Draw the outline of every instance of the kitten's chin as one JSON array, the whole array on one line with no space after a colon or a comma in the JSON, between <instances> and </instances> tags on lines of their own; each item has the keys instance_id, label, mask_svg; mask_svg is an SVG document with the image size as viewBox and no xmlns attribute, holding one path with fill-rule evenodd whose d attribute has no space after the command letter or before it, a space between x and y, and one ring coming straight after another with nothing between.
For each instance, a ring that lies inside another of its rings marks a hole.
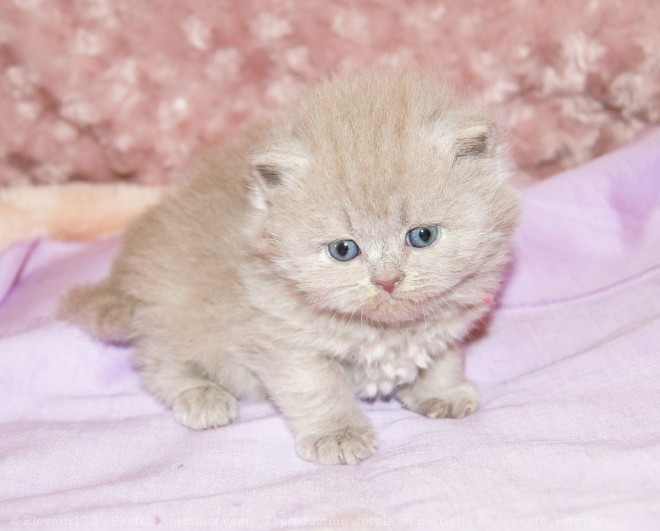
<instances>
[{"instance_id":1,"label":"kitten's chin","mask_svg":"<svg viewBox=\"0 0 660 531\"><path fill-rule=\"evenodd\" d=\"M420 320L424 320L423 314L415 304L408 301L399 300L392 298L388 299L382 298L372 299L354 305L348 305L340 308L324 306L317 309L337 319L350 323L358 323L375 325L380 327L387 326L398 326Z\"/></svg>"},{"instance_id":2,"label":"kitten's chin","mask_svg":"<svg viewBox=\"0 0 660 531\"><path fill-rule=\"evenodd\" d=\"M365 319L378 324L391 325L398 325L424 319L424 316L421 311L419 306L409 301L393 297L380 297L369 300L359 309Z\"/></svg>"}]
</instances>

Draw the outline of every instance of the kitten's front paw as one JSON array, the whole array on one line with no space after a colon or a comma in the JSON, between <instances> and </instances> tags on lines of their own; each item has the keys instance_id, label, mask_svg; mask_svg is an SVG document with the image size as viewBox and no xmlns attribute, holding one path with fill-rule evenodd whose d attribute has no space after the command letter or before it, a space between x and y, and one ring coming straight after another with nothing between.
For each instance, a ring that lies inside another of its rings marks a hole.
<instances>
[{"instance_id":1,"label":"kitten's front paw","mask_svg":"<svg viewBox=\"0 0 660 531\"><path fill-rule=\"evenodd\" d=\"M229 393L214 385L209 385L203 387L188 389L179 394L175 399L172 408L175 418L183 425L193 429L205 429L218 427L228 424L236 418L238 411L238 405L236 399Z\"/></svg>"},{"instance_id":2,"label":"kitten's front paw","mask_svg":"<svg viewBox=\"0 0 660 531\"><path fill-rule=\"evenodd\" d=\"M421 403L417 410L421 414L431 418L462 418L474 412L480 404L480 396L475 386L467 381L452 388L444 389L435 397L426 400Z\"/></svg>"},{"instance_id":3,"label":"kitten's front paw","mask_svg":"<svg viewBox=\"0 0 660 531\"><path fill-rule=\"evenodd\" d=\"M370 426L349 426L332 432L303 436L298 442L298 453L303 459L322 464L344 464L353 465L373 454L378 446L377 437Z\"/></svg>"}]
</instances>

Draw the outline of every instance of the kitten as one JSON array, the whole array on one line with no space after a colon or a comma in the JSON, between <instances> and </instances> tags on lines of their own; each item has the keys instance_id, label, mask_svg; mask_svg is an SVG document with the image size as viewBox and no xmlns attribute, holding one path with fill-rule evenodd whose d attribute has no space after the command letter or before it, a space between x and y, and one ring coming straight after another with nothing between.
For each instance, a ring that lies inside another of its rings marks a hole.
<instances>
[{"instance_id":1,"label":"kitten","mask_svg":"<svg viewBox=\"0 0 660 531\"><path fill-rule=\"evenodd\" d=\"M326 81L289 108L273 125L257 129L238 145L220 152L204 164L194 179L139 219L128 231L122 251L105 282L72 290L60 314L107 341L134 341L134 358L145 387L171 408L178 422L197 430L226 425L237 417L237 399L271 399L291 426L300 456L314 462L353 464L373 453L379 444L369 421L357 406L355 398L395 394L405 407L432 418L465 416L478 408L479 393L463 374L460 342L489 309L489 297L497 290L507 260L510 238L519 214L517 195L507 181L508 161L489 120L463 107L431 75L409 72L373 72L353 78Z\"/></svg>"}]
</instances>

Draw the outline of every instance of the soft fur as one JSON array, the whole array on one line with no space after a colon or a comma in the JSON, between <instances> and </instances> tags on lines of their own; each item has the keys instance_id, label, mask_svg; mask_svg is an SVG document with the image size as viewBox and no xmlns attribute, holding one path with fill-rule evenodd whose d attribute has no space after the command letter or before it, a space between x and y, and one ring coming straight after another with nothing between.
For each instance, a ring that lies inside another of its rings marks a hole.
<instances>
[{"instance_id":1,"label":"soft fur","mask_svg":"<svg viewBox=\"0 0 660 531\"><path fill-rule=\"evenodd\" d=\"M245 141L210 158L191 182L137 221L127 234L125 246L106 282L72 291L61 314L107 341L135 341L135 358L145 386L165 403L183 425L198 429L226 425L237 416L237 399L271 398L289 422L302 458L322 463L355 463L376 451L377 438L354 398L394 394L406 407L430 417L461 417L475 410L480 396L463 375L460 343L488 310L489 297L497 290L507 259L510 238L518 216L517 197L507 182L507 160L490 121L460 105L432 77L408 71L400 73L379 72L323 83L290 108L272 126L257 129ZM406 233L414 227L440 225L438 240L426 249L406 245ZM363 253L349 262L336 262L327 252L328 243L348 238L358 243ZM390 292L377 283L383 279L397 282Z\"/></svg>"}]
</instances>

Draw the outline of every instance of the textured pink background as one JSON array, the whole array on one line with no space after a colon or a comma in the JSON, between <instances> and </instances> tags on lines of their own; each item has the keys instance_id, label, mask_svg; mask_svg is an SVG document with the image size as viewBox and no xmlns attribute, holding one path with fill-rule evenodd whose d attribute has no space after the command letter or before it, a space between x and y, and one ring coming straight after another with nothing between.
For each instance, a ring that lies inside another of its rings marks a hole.
<instances>
[{"instance_id":1,"label":"textured pink background","mask_svg":"<svg viewBox=\"0 0 660 531\"><path fill-rule=\"evenodd\" d=\"M0 184L125 180L152 183L166 182L178 176L191 156L201 148L231 138L244 123L282 105L309 82L328 72L357 71L374 64L405 65L416 63L437 69L471 98L499 113L510 129L510 137L523 175L537 177L578 164L606 151L660 117L660 1L629 1L420 0L362 1L222 0L0 0Z\"/></svg>"}]
</instances>

